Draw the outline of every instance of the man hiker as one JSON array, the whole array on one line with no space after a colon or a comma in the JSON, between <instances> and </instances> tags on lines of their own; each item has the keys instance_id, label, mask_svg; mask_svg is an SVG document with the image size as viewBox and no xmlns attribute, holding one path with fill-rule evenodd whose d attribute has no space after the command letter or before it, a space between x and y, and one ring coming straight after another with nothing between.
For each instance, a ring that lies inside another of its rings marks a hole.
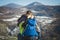
<instances>
[{"instance_id":1,"label":"man hiker","mask_svg":"<svg viewBox=\"0 0 60 40\"><path fill-rule=\"evenodd\" d=\"M25 15L24 13L18 20L18 22L17 26L19 27L20 31L18 35L18 40L23 40L23 35L22 35L24 30L26 26L26 23L28 15L30 15L30 12L32 11L27 11Z\"/></svg>"}]
</instances>

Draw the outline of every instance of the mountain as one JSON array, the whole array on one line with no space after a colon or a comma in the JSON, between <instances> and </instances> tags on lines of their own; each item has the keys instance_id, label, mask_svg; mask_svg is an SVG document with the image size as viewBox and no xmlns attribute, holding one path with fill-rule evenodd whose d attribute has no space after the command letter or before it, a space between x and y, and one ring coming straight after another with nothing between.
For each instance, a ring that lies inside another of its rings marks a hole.
<instances>
[{"instance_id":1,"label":"mountain","mask_svg":"<svg viewBox=\"0 0 60 40\"><path fill-rule=\"evenodd\" d=\"M4 5L4 7L15 8L21 7L22 6L14 3L10 3L6 5Z\"/></svg>"},{"instance_id":2,"label":"mountain","mask_svg":"<svg viewBox=\"0 0 60 40\"><path fill-rule=\"evenodd\" d=\"M6 13L6 16L8 12L9 14L9 15L14 13L15 14L19 14L27 10L29 10L33 11L31 10L35 11L36 15L39 16L43 15L48 16L54 16L57 12L59 15L60 11L60 6L59 5L57 6L51 6L42 4L38 2L35 2L31 3L25 6L23 6L13 3L8 4L1 7L0 8L0 13L3 12L1 13Z\"/></svg>"},{"instance_id":3,"label":"mountain","mask_svg":"<svg viewBox=\"0 0 60 40\"><path fill-rule=\"evenodd\" d=\"M28 9L32 9L38 11L44 9L46 9L46 6L38 2L34 2L26 6Z\"/></svg>"},{"instance_id":4,"label":"mountain","mask_svg":"<svg viewBox=\"0 0 60 40\"><path fill-rule=\"evenodd\" d=\"M17 4L11 3L3 6L0 6L0 12L1 16L0 14L0 19L9 18L14 17L16 15L20 15L20 12L22 15L22 11L25 10L26 11L25 7L24 9L23 6Z\"/></svg>"},{"instance_id":5,"label":"mountain","mask_svg":"<svg viewBox=\"0 0 60 40\"><path fill-rule=\"evenodd\" d=\"M0 14L1 12L4 13L12 13L13 12L18 8L19 8L23 6L13 3L8 4L3 6L0 6Z\"/></svg>"},{"instance_id":6,"label":"mountain","mask_svg":"<svg viewBox=\"0 0 60 40\"><path fill-rule=\"evenodd\" d=\"M38 2L35 2L31 3L25 6L29 9L36 10L36 11L47 10L57 9L60 9L59 6L60 8L60 5L53 6L47 5L42 4Z\"/></svg>"},{"instance_id":7,"label":"mountain","mask_svg":"<svg viewBox=\"0 0 60 40\"><path fill-rule=\"evenodd\" d=\"M42 4L38 2L34 2L30 4L25 7L31 10L38 11L37 15L43 15L47 16L45 15L50 16L54 16L56 12L57 13L59 14L60 12L60 5L56 6L51 6Z\"/></svg>"}]
</instances>

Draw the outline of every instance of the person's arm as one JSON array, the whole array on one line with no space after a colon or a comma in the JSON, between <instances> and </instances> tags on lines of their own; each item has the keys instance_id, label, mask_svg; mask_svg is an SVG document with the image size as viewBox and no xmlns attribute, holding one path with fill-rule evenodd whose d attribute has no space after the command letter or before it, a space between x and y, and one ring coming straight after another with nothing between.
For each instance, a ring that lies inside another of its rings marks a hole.
<instances>
[{"instance_id":1,"label":"person's arm","mask_svg":"<svg viewBox=\"0 0 60 40\"><path fill-rule=\"evenodd\" d=\"M23 19L23 15L16 21L21 22Z\"/></svg>"},{"instance_id":2,"label":"person's arm","mask_svg":"<svg viewBox=\"0 0 60 40\"><path fill-rule=\"evenodd\" d=\"M17 21L18 22L17 25L18 26L20 25L18 24L24 20L24 16L22 15Z\"/></svg>"}]
</instances>

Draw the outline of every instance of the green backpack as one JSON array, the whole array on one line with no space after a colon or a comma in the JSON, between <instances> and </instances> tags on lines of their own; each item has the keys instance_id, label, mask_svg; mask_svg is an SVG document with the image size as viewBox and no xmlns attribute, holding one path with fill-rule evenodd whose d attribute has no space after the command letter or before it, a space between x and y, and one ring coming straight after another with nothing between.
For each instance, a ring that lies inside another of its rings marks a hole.
<instances>
[{"instance_id":1,"label":"green backpack","mask_svg":"<svg viewBox=\"0 0 60 40\"><path fill-rule=\"evenodd\" d=\"M19 25L20 34L23 34L24 30L25 29L21 26L25 23L23 22L22 21Z\"/></svg>"}]
</instances>

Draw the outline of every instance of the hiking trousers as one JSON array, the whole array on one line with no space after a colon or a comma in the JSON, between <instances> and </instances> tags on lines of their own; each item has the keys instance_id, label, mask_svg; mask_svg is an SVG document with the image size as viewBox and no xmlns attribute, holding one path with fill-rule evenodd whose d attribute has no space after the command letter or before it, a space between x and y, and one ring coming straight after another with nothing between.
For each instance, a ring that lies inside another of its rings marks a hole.
<instances>
[{"instance_id":1,"label":"hiking trousers","mask_svg":"<svg viewBox=\"0 0 60 40\"><path fill-rule=\"evenodd\" d=\"M37 38L35 37L24 36L23 39L26 40L37 40Z\"/></svg>"},{"instance_id":2,"label":"hiking trousers","mask_svg":"<svg viewBox=\"0 0 60 40\"><path fill-rule=\"evenodd\" d=\"M19 33L17 36L18 38L18 40L23 40L23 36Z\"/></svg>"}]
</instances>

